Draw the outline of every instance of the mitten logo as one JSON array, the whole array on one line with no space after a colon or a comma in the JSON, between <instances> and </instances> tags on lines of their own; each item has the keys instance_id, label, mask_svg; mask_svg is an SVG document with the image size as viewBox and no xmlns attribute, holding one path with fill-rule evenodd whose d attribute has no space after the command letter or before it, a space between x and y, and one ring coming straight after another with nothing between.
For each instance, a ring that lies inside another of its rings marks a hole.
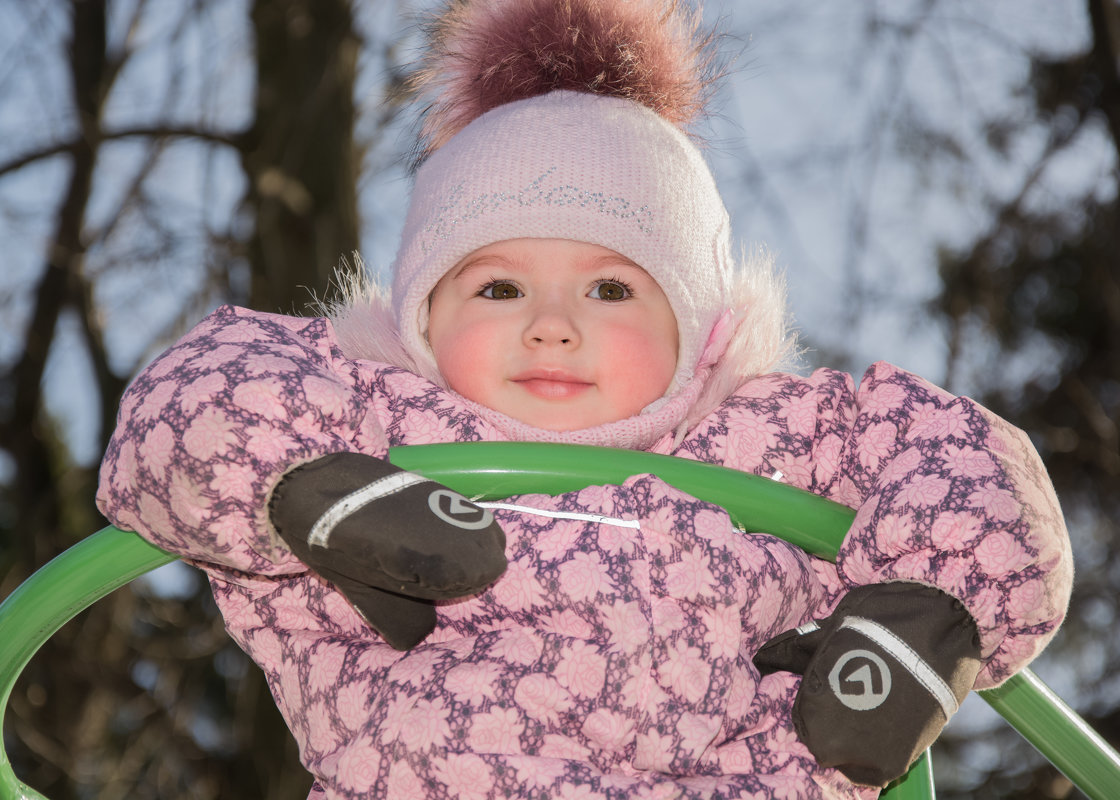
<instances>
[{"instance_id":1,"label":"mitten logo","mask_svg":"<svg viewBox=\"0 0 1120 800\"><path fill-rule=\"evenodd\" d=\"M428 503L431 510L437 517L454 526L468 530L477 530L488 527L493 521L493 515L489 510L478 507L459 494L445 489L438 489L430 493Z\"/></svg>"},{"instance_id":2,"label":"mitten logo","mask_svg":"<svg viewBox=\"0 0 1120 800\"><path fill-rule=\"evenodd\" d=\"M859 649L849 651L839 658L829 674L829 683L833 692L841 703L849 708L859 711L871 710L882 704L888 697L891 687L891 673L883 659L871 651Z\"/></svg>"}]
</instances>

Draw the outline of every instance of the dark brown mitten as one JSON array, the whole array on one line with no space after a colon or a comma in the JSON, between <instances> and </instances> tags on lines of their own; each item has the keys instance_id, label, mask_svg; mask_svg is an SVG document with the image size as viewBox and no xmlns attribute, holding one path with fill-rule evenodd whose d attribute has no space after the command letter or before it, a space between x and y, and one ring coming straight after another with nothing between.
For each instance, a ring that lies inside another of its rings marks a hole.
<instances>
[{"instance_id":1,"label":"dark brown mitten","mask_svg":"<svg viewBox=\"0 0 1120 800\"><path fill-rule=\"evenodd\" d=\"M753 660L763 674L782 670L804 675L793 707L793 721L799 737L822 766L837 768L855 783L881 787L903 775L938 735L972 687L981 666L979 640L975 622L959 601L935 588L905 581L859 587L848 593L829 617L783 633L766 643Z\"/></svg>"},{"instance_id":2,"label":"dark brown mitten","mask_svg":"<svg viewBox=\"0 0 1120 800\"><path fill-rule=\"evenodd\" d=\"M342 592L375 630L397 649L408 649L419 643L434 628L436 616L433 601L471 595L483 590L506 570L505 537L489 510L481 508L447 487L373 457L356 453L334 453L292 469L274 489L269 511L275 529L296 556Z\"/></svg>"}]
</instances>

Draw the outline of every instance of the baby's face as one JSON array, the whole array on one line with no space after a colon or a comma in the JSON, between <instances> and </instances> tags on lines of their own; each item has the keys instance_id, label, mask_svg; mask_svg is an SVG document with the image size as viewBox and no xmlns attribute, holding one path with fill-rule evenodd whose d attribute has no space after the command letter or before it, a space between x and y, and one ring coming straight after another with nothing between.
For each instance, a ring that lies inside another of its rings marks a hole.
<instances>
[{"instance_id":1,"label":"baby's face","mask_svg":"<svg viewBox=\"0 0 1120 800\"><path fill-rule=\"evenodd\" d=\"M671 307L660 287L643 269L618 253L600 246L568 240L527 238L503 241L480 248L463 259L438 282L431 299L428 336L438 367L452 389L467 398L533 426L557 431L581 429L630 417L665 393L675 372L678 347L677 325Z\"/></svg>"}]
</instances>

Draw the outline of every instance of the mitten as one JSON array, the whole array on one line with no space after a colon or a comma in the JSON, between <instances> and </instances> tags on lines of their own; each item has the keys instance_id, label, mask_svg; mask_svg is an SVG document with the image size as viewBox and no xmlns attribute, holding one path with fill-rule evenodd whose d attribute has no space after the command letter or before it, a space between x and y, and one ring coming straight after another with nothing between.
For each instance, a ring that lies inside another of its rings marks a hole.
<instances>
[{"instance_id":1,"label":"mitten","mask_svg":"<svg viewBox=\"0 0 1120 800\"><path fill-rule=\"evenodd\" d=\"M934 740L969 692L981 667L979 639L976 623L958 600L932 587L907 581L862 586L847 593L830 616L781 634L762 646L753 661L763 675L782 670L804 675L791 714L799 737L822 766L835 767L855 783L881 787L901 776Z\"/></svg>"},{"instance_id":2,"label":"mitten","mask_svg":"<svg viewBox=\"0 0 1120 800\"><path fill-rule=\"evenodd\" d=\"M476 594L498 578L506 569L505 536L490 512L442 485L398 468L384 460L357 453L335 453L292 469L274 488L268 511L275 530L301 561L343 593L359 613L394 648L404 650L415 646L432 631L437 620L433 601Z\"/></svg>"}]
</instances>

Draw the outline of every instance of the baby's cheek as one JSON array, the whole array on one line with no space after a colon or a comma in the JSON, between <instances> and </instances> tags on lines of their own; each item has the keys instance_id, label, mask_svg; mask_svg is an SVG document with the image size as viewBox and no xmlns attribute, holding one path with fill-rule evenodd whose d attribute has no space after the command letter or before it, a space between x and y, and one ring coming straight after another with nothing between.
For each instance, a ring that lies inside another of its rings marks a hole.
<instances>
[{"instance_id":1,"label":"baby's cheek","mask_svg":"<svg viewBox=\"0 0 1120 800\"><path fill-rule=\"evenodd\" d=\"M620 392L630 395L640 408L662 396L668 388L676 369L677 349L663 337L654 335L643 329L626 328L615 332L613 345L605 349L607 357L612 361L611 367L617 377Z\"/></svg>"},{"instance_id":2,"label":"baby's cheek","mask_svg":"<svg viewBox=\"0 0 1120 800\"><path fill-rule=\"evenodd\" d=\"M493 369L493 360L496 344L482 332L466 326L457 336L446 338L435 351L437 366L452 390L469 399L482 403L485 398L479 396L486 384L486 380Z\"/></svg>"}]
</instances>

